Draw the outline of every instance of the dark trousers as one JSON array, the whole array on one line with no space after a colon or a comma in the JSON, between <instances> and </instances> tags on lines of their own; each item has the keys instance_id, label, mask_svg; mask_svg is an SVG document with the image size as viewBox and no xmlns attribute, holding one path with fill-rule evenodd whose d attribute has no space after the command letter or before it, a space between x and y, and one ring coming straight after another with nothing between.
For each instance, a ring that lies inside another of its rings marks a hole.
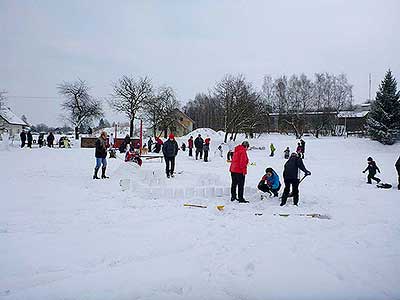
<instances>
[{"instance_id":1,"label":"dark trousers","mask_svg":"<svg viewBox=\"0 0 400 300\"><path fill-rule=\"evenodd\" d=\"M235 173L231 172L232 183L231 184L231 199L238 199L239 201L244 200L243 195L244 191L245 175L240 173ZM238 198L236 198L236 188L238 188Z\"/></svg>"},{"instance_id":2,"label":"dark trousers","mask_svg":"<svg viewBox=\"0 0 400 300\"><path fill-rule=\"evenodd\" d=\"M275 150L273 151L271 150L270 156L273 157L274 155Z\"/></svg>"},{"instance_id":3,"label":"dark trousers","mask_svg":"<svg viewBox=\"0 0 400 300\"><path fill-rule=\"evenodd\" d=\"M208 155L209 151L205 150L204 153L204 161L207 162L208 162Z\"/></svg>"},{"instance_id":4,"label":"dark trousers","mask_svg":"<svg viewBox=\"0 0 400 300\"><path fill-rule=\"evenodd\" d=\"M285 186L282 197L282 203L285 204L289 195L290 190L290 186L292 186L293 202L296 206L298 204L299 196L299 188L298 190L299 183L299 179L295 178L297 179L286 179L284 180Z\"/></svg>"},{"instance_id":5,"label":"dark trousers","mask_svg":"<svg viewBox=\"0 0 400 300\"><path fill-rule=\"evenodd\" d=\"M381 180L379 178L375 177L376 173L369 173L367 177L367 183L371 184L372 183L371 180L372 179L376 181L378 184Z\"/></svg>"},{"instance_id":6,"label":"dark trousers","mask_svg":"<svg viewBox=\"0 0 400 300\"><path fill-rule=\"evenodd\" d=\"M30 140L28 140L27 145L27 147L31 148L32 146L32 141Z\"/></svg>"},{"instance_id":7,"label":"dark trousers","mask_svg":"<svg viewBox=\"0 0 400 300\"><path fill-rule=\"evenodd\" d=\"M166 165L166 174L169 175L173 175L175 164L175 157L164 157Z\"/></svg>"},{"instance_id":8,"label":"dark trousers","mask_svg":"<svg viewBox=\"0 0 400 300\"><path fill-rule=\"evenodd\" d=\"M24 140L22 140L21 143L21 147L22 149L25 145L26 141Z\"/></svg>"},{"instance_id":9,"label":"dark trousers","mask_svg":"<svg viewBox=\"0 0 400 300\"><path fill-rule=\"evenodd\" d=\"M400 191L400 166L396 166L396 168L398 175L398 188Z\"/></svg>"},{"instance_id":10,"label":"dark trousers","mask_svg":"<svg viewBox=\"0 0 400 300\"><path fill-rule=\"evenodd\" d=\"M201 148L196 148L196 160L197 160L199 155L200 155L200 159L202 159L203 155L203 149Z\"/></svg>"},{"instance_id":11,"label":"dark trousers","mask_svg":"<svg viewBox=\"0 0 400 300\"><path fill-rule=\"evenodd\" d=\"M192 149L193 148L189 148L189 156L192 157L193 156Z\"/></svg>"},{"instance_id":12,"label":"dark trousers","mask_svg":"<svg viewBox=\"0 0 400 300\"><path fill-rule=\"evenodd\" d=\"M232 151L228 151L227 154L227 160L232 160L233 154L233 152Z\"/></svg>"},{"instance_id":13,"label":"dark trousers","mask_svg":"<svg viewBox=\"0 0 400 300\"><path fill-rule=\"evenodd\" d=\"M277 189L273 189L268 186L268 185L263 183L258 185L258 189L265 193L270 193L272 192L275 197L278 197L278 191L280 190L281 186L281 185L280 183Z\"/></svg>"}]
</instances>

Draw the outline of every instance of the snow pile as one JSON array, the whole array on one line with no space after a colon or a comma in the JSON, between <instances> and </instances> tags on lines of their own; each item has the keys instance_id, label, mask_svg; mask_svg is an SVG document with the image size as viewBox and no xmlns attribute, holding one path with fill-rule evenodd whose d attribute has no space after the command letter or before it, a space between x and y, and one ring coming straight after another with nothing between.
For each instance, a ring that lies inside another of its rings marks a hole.
<instances>
[{"instance_id":1,"label":"snow pile","mask_svg":"<svg viewBox=\"0 0 400 300\"><path fill-rule=\"evenodd\" d=\"M203 139L204 139L210 136L211 140L216 139L220 140L221 138L220 134L219 134L214 130L210 128L197 128L185 136L181 137L183 139L189 139L191 135L195 139L200 133Z\"/></svg>"},{"instance_id":2,"label":"snow pile","mask_svg":"<svg viewBox=\"0 0 400 300\"><path fill-rule=\"evenodd\" d=\"M360 173L367 166L366 158L372 155L382 172L378 177L394 185L397 177L394 165L400 151L400 145L386 146L365 139L347 138L306 139L305 165L313 173L301 183L299 207L293 206L290 199L285 207L280 207L278 198L261 199L255 189L266 167L273 167L281 177L285 160L282 153L286 146L295 147L297 142L292 136L264 135L259 139L251 139L251 145L263 146L273 142L277 149L275 157L269 157L268 149L247 151L252 164L247 169L245 198L251 203L231 202L229 194L230 181L229 166L225 159L211 153L211 162L206 163L188 156L188 152L180 151L176 159L176 177L168 180L165 176L165 164L153 159L144 161L142 167L116 159L108 159L107 180L91 180L94 164L94 149L11 148L0 153L0 164L5 172L0 172L0 187L2 191L0 206L0 296L7 300L28 299L237 299L400 299L399 279L400 251L400 218L399 192L395 189L384 190L366 184L366 174ZM330 215L330 220L303 216L311 213ZM184 203L201 205L207 208L187 208ZM219 212L217 205L225 208Z\"/></svg>"}]
</instances>

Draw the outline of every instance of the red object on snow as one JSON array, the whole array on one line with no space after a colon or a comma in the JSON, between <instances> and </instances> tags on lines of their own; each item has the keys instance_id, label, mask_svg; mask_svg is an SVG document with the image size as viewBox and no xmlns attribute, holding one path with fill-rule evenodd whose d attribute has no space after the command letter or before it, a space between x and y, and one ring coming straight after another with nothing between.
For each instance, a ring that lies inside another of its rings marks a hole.
<instances>
[{"instance_id":1,"label":"red object on snow","mask_svg":"<svg viewBox=\"0 0 400 300\"><path fill-rule=\"evenodd\" d=\"M235 147L233 156L230 168L230 172L237 173L239 173L245 175L247 174L247 166L249 162L246 149L243 145L239 145Z\"/></svg>"}]
</instances>

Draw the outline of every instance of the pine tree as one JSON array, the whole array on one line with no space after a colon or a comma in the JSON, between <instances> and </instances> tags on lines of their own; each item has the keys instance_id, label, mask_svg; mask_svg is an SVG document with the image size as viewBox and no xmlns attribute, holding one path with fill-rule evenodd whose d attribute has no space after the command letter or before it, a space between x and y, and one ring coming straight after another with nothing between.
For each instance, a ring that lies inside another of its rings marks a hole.
<instances>
[{"instance_id":1,"label":"pine tree","mask_svg":"<svg viewBox=\"0 0 400 300\"><path fill-rule=\"evenodd\" d=\"M397 83L390 70L388 70L377 92L375 100L372 104L370 113L368 114L367 125L368 133L370 137L384 144L393 144L400 131L400 94L397 90Z\"/></svg>"}]
</instances>

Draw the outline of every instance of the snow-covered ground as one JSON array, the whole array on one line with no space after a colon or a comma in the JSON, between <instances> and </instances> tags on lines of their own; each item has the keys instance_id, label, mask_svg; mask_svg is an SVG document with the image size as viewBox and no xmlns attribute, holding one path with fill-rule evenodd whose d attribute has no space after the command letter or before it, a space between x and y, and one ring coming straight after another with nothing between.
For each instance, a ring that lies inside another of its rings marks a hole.
<instances>
[{"instance_id":1,"label":"snow-covered ground","mask_svg":"<svg viewBox=\"0 0 400 300\"><path fill-rule=\"evenodd\" d=\"M289 200L287 206L281 208L277 198L261 200L255 188L266 167L272 166L281 177L284 162L283 151L288 145L293 151L297 142L292 136L268 135L250 141L251 146L265 146L267 150L252 150L248 152L251 162L246 179L246 197L250 204L232 203L228 194L230 185L229 164L214 151L222 140L212 139L211 161L206 163L187 157L188 152L180 152L177 158L176 177L168 180L164 176L164 164L157 160L145 161L141 168L118 159L109 159L108 175L112 178L105 180L92 180L94 149L65 149L19 149L11 146L9 151L0 151L0 185L1 189L0 214L0 298L11 299L400 299L400 192L395 189L384 190L365 184L366 176L360 172L366 167L366 157L373 156L382 172L381 179L395 185L397 177L394 164L400 153L400 145L386 146L366 139L348 138L306 138L306 167L313 173L300 186L300 206L295 208ZM320 219L294 215L301 213L319 213L329 215L332 219ZM268 157L269 142L274 142L277 149L275 158ZM207 205L206 209L183 207L184 203ZM226 205L223 211L216 210L216 205ZM287 217L273 214L293 214Z\"/></svg>"}]
</instances>

